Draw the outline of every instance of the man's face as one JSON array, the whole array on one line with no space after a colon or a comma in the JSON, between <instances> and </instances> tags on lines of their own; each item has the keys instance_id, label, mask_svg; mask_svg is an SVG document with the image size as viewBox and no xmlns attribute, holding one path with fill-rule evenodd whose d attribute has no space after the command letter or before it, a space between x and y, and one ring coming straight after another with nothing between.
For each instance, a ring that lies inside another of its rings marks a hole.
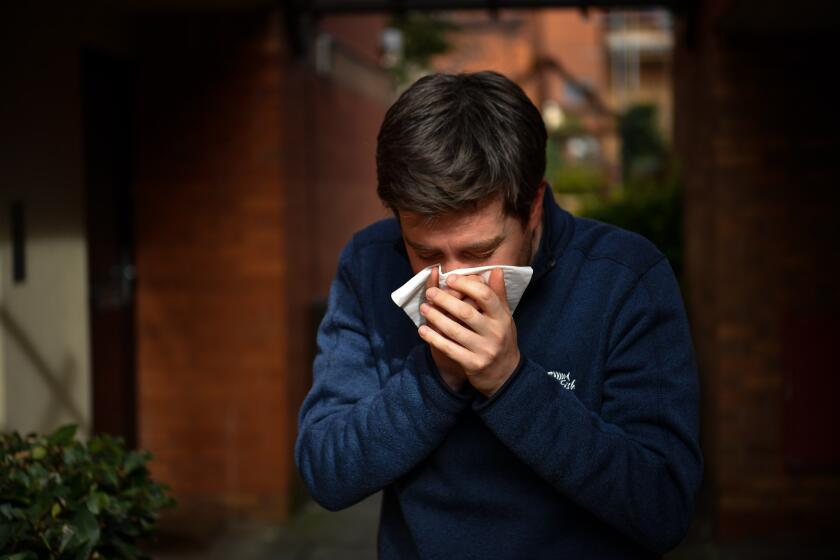
<instances>
[{"instance_id":1,"label":"man's face","mask_svg":"<svg viewBox=\"0 0 840 560\"><path fill-rule=\"evenodd\" d=\"M426 217L410 212L398 211L404 241L412 270L416 273L431 265L440 264L445 272L461 268L492 265L530 266L536 229L539 225L542 213L542 196L537 196L527 224L523 224L518 218L504 214L502 199L496 198L487 201L471 211L445 215L430 221Z\"/></svg>"}]
</instances>

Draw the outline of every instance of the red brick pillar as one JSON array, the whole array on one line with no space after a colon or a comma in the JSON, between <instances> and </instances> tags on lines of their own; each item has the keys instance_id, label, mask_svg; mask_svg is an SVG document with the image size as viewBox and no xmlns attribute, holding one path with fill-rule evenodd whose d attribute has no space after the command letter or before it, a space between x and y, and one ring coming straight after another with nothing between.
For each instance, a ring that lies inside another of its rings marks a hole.
<instances>
[{"instance_id":1,"label":"red brick pillar","mask_svg":"<svg viewBox=\"0 0 840 560\"><path fill-rule=\"evenodd\" d=\"M172 485L183 507L207 504L283 515L288 510L288 488L292 470L291 452L295 428L287 388L290 383L288 367L289 334L298 327L289 321L286 299L289 279L286 190L283 97L288 89L282 33L273 17L261 16L166 17L147 26L141 37L141 53L135 199L136 211L139 442L157 456L152 468L162 480Z\"/></svg>"},{"instance_id":2,"label":"red brick pillar","mask_svg":"<svg viewBox=\"0 0 840 560\"><path fill-rule=\"evenodd\" d=\"M834 39L825 24L830 21L806 10L797 12L803 18L791 20L792 11L763 13L762 2L717 2L704 3L691 28L681 30L676 55L676 146L684 164L687 300L701 368L704 454L706 458L705 500L719 536L813 535L834 529L840 514L840 453L835 432L840 419L835 400L840 385L832 341L840 337L840 290L836 289L839 266L838 185L836 97L824 80Z\"/></svg>"}]
</instances>

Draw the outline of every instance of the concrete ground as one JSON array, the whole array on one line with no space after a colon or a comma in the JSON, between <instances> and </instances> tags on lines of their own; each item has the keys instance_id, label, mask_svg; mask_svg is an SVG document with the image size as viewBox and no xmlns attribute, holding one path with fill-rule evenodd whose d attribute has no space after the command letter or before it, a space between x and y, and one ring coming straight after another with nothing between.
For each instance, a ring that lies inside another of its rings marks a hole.
<instances>
[{"instance_id":1,"label":"concrete ground","mask_svg":"<svg viewBox=\"0 0 840 560\"><path fill-rule=\"evenodd\" d=\"M311 501L285 525L274 525L255 521L225 524L206 542L174 543L162 543L158 549L152 551L153 558L162 560L334 560L376 559L376 533L381 497L377 494L348 509L338 512L329 512ZM713 543L702 523L696 523L687 538L678 548L664 556L664 560L737 560L840 559L840 548L832 541L819 542L787 539L769 539L722 543Z\"/></svg>"},{"instance_id":2,"label":"concrete ground","mask_svg":"<svg viewBox=\"0 0 840 560\"><path fill-rule=\"evenodd\" d=\"M152 550L153 558L163 560L328 560L340 559L355 560L376 558L376 534L379 512L380 498L377 494L345 510L338 512L331 512L310 501L285 525L274 525L253 521L227 524L220 528L217 535L205 543L192 542L180 544L176 542L162 543L159 550Z\"/></svg>"}]
</instances>

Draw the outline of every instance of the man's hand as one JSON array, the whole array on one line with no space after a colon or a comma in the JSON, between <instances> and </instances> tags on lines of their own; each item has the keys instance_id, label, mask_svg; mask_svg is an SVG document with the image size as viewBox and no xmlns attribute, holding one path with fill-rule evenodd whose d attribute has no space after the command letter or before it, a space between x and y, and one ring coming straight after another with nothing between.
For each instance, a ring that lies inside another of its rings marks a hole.
<instances>
[{"instance_id":1,"label":"man's hand","mask_svg":"<svg viewBox=\"0 0 840 560\"><path fill-rule=\"evenodd\" d=\"M499 269L492 269L488 285L472 277L448 276L447 286L463 297L458 297L436 287L437 281L428 288L426 296L431 305L423 304L420 309L428 324L420 327L419 334L431 346L433 351L447 358L450 363L457 364L474 387L488 397L504 384L518 365L520 357L516 336L516 329L507 301L503 271ZM477 303L476 308L462 299L467 297Z\"/></svg>"},{"instance_id":2,"label":"man's hand","mask_svg":"<svg viewBox=\"0 0 840 560\"><path fill-rule=\"evenodd\" d=\"M443 380L456 392L460 391L466 382L467 378L464 369L456 362L437 349L434 345L430 345L433 359ZM437 288L439 281L439 268L433 268L431 274L427 280L426 285L426 289ZM450 294L454 297L461 298L459 293L451 289Z\"/></svg>"}]
</instances>

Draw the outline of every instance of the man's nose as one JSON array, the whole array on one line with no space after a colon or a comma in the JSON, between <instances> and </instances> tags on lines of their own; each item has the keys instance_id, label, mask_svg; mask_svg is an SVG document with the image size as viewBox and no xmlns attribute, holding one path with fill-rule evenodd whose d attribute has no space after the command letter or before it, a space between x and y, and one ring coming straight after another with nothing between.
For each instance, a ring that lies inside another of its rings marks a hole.
<instances>
[{"instance_id":1,"label":"man's nose","mask_svg":"<svg viewBox=\"0 0 840 560\"><path fill-rule=\"evenodd\" d=\"M454 260L444 260L441 264L442 272L447 273L458 269L467 268L468 264L460 261Z\"/></svg>"}]
</instances>

